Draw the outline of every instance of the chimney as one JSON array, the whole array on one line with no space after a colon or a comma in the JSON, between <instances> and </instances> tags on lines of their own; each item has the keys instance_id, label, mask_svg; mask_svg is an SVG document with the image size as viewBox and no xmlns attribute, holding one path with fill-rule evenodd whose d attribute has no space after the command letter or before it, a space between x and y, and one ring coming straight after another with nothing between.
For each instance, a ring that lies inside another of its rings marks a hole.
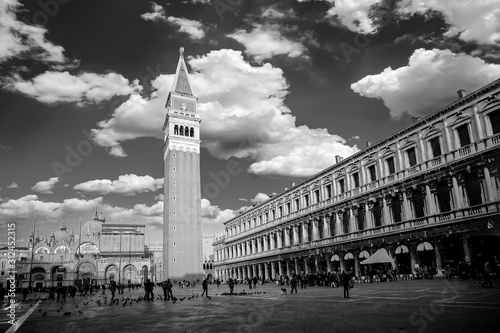
<instances>
[{"instance_id":1,"label":"chimney","mask_svg":"<svg viewBox=\"0 0 500 333\"><path fill-rule=\"evenodd\" d=\"M343 159L340 155L336 155L335 158L335 162L338 163Z\"/></svg>"},{"instance_id":2,"label":"chimney","mask_svg":"<svg viewBox=\"0 0 500 333\"><path fill-rule=\"evenodd\" d=\"M369 147L371 147L371 141L366 141L366 145L367 149Z\"/></svg>"},{"instance_id":3,"label":"chimney","mask_svg":"<svg viewBox=\"0 0 500 333\"><path fill-rule=\"evenodd\" d=\"M465 89L461 89L457 91L457 92L459 99L460 99L466 96L466 91Z\"/></svg>"}]
</instances>

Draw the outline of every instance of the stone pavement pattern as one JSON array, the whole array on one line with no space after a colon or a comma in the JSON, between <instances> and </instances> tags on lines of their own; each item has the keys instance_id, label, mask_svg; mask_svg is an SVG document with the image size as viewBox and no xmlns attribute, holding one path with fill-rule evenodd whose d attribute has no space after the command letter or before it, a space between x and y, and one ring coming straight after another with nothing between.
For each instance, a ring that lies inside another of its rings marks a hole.
<instances>
[{"instance_id":1,"label":"stone pavement pattern","mask_svg":"<svg viewBox=\"0 0 500 333\"><path fill-rule=\"evenodd\" d=\"M298 294L284 294L276 284L258 285L257 290L248 290L247 286L237 285L234 291L238 293L243 290L261 293L241 296L221 296L221 293L228 292L228 287L222 284L219 290L213 285L209 286L211 299L201 297L201 288L174 289L174 295L180 299L176 302L156 300L152 302L142 301L109 306L109 302L101 305L96 304L98 299L104 300L100 294L91 297L77 297L62 305L54 301L45 301L31 314L17 332L44 332L155 332L159 331L178 332L497 332L500 306L500 290L483 288L474 281L429 280L425 281L405 281L357 284L351 291L351 299L344 299L342 288L314 287L298 290ZM143 291L126 292L118 298L130 296L134 298L143 295ZM161 288L155 288L155 296L162 295ZM188 299L193 294L200 296ZM71 310L71 315L62 315ZM110 298L109 291L106 296Z\"/></svg>"}]
</instances>

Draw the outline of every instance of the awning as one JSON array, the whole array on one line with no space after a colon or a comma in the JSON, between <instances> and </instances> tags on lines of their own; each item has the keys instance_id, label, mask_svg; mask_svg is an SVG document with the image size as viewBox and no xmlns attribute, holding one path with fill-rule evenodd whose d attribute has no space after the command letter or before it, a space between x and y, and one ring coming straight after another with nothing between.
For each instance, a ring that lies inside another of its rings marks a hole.
<instances>
[{"instance_id":1,"label":"awning","mask_svg":"<svg viewBox=\"0 0 500 333\"><path fill-rule=\"evenodd\" d=\"M417 251L424 251L433 250L433 246L428 242L424 242L420 243L417 247Z\"/></svg>"},{"instance_id":2,"label":"awning","mask_svg":"<svg viewBox=\"0 0 500 333\"><path fill-rule=\"evenodd\" d=\"M395 263L393 258L390 256L385 248L382 248L377 250L374 254L367 259L362 261L361 264L365 264L364 265L368 264L387 263L391 263L393 267L395 267Z\"/></svg>"},{"instance_id":3,"label":"awning","mask_svg":"<svg viewBox=\"0 0 500 333\"><path fill-rule=\"evenodd\" d=\"M336 254L334 254L333 256L332 254L331 261L331 262L340 261L340 257Z\"/></svg>"},{"instance_id":4,"label":"awning","mask_svg":"<svg viewBox=\"0 0 500 333\"><path fill-rule=\"evenodd\" d=\"M403 245L400 245L396 248L395 252L396 254L400 254L409 253L409 250L407 246Z\"/></svg>"},{"instance_id":5,"label":"awning","mask_svg":"<svg viewBox=\"0 0 500 333\"><path fill-rule=\"evenodd\" d=\"M344 259L345 260L349 260L354 259L354 255L350 252L349 252L345 254Z\"/></svg>"},{"instance_id":6,"label":"awning","mask_svg":"<svg viewBox=\"0 0 500 333\"><path fill-rule=\"evenodd\" d=\"M359 257L359 258L364 259L366 259L370 257L370 255L368 251L364 250L360 252Z\"/></svg>"}]
</instances>

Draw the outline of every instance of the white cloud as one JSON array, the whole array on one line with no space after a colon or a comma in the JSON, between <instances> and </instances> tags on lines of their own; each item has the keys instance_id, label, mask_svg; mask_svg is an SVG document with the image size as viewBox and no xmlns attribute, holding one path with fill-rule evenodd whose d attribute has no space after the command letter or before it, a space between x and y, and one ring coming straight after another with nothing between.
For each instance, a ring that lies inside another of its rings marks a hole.
<instances>
[{"instance_id":1,"label":"white cloud","mask_svg":"<svg viewBox=\"0 0 500 333\"><path fill-rule=\"evenodd\" d=\"M154 198L155 200L160 201L164 201L164 194L158 194L160 195L154 196Z\"/></svg>"},{"instance_id":2,"label":"white cloud","mask_svg":"<svg viewBox=\"0 0 500 333\"><path fill-rule=\"evenodd\" d=\"M194 20L189 20L189 19L173 17L172 16L167 18L167 21L176 25L179 27L179 31L188 35L193 39L202 39L205 35L204 27L202 23Z\"/></svg>"},{"instance_id":3,"label":"white cloud","mask_svg":"<svg viewBox=\"0 0 500 333\"><path fill-rule=\"evenodd\" d=\"M236 40L245 46L246 52L254 57L256 61L261 61L265 59L269 59L277 55L286 55L292 58L298 57L304 54L306 50L302 43L290 40L282 35L280 31L280 25L276 24L265 25L255 24L251 33L244 30L238 30L234 33L227 36Z\"/></svg>"},{"instance_id":4,"label":"white cloud","mask_svg":"<svg viewBox=\"0 0 500 333\"><path fill-rule=\"evenodd\" d=\"M460 89L465 89L470 92L500 77L500 65L486 63L482 60L462 53L457 54L447 50L431 49L433 50L417 49L410 57L408 65L395 69L389 67L379 74L367 76L351 85L351 89L362 96L381 99L389 109L392 117L398 118L405 112L418 116L423 116L436 111L441 107L458 98L456 92Z\"/></svg>"},{"instance_id":5,"label":"white cloud","mask_svg":"<svg viewBox=\"0 0 500 333\"><path fill-rule=\"evenodd\" d=\"M195 40L203 38L205 35L204 27L202 23L197 21L188 19L171 16L167 17L164 9L162 6L152 2L153 13L147 13L140 15L144 20L155 21L166 21L178 27L179 31L186 34Z\"/></svg>"},{"instance_id":6,"label":"white cloud","mask_svg":"<svg viewBox=\"0 0 500 333\"><path fill-rule=\"evenodd\" d=\"M350 30L358 33L367 34L371 34L377 32L377 24L371 11L372 7L373 6L382 2L382 0L327 0L334 5L329 10L327 15L338 20L346 27Z\"/></svg>"},{"instance_id":7,"label":"white cloud","mask_svg":"<svg viewBox=\"0 0 500 333\"><path fill-rule=\"evenodd\" d=\"M234 210L228 209L222 210L217 206L212 206L209 200L203 198L201 201L201 210L202 222L204 225L219 226L220 229L225 221L227 221L235 216Z\"/></svg>"},{"instance_id":8,"label":"white cloud","mask_svg":"<svg viewBox=\"0 0 500 333\"><path fill-rule=\"evenodd\" d=\"M6 187L8 188L19 188L19 186L16 182L12 182L11 184Z\"/></svg>"},{"instance_id":9,"label":"white cloud","mask_svg":"<svg viewBox=\"0 0 500 333\"><path fill-rule=\"evenodd\" d=\"M90 102L100 102L114 96L131 94L143 89L138 84L137 80L131 83L120 74L112 73L105 74L83 73L75 76L66 71L60 72L48 71L37 76L31 80L25 81L18 77L11 78L8 88L12 90L18 91L34 98L43 103L72 102L77 102L80 106Z\"/></svg>"},{"instance_id":10,"label":"white cloud","mask_svg":"<svg viewBox=\"0 0 500 333\"><path fill-rule=\"evenodd\" d=\"M477 0L473 1L463 0L449 0L445 1L439 0L402 0L398 5L398 12L404 16L410 16L414 14L426 14L432 11L441 13L444 19L449 26L448 30L445 32L445 36L457 36L463 40L468 42L472 41L485 44L500 44L500 4L498 0Z\"/></svg>"},{"instance_id":11,"label":"white cloud","mask_svg":"<svg viewBox=\"0 0 500 333\"><path fill-rule=\"evenodd\" d=\"M37 217L37 227L43 230L50 226L59 225L64 215L65 221L77 220L83 216L83 224L86 220L90 220L95 207L99 206L108 221L130 223L135 220L138 223L143 223L151 227L161 229L163 222L163 202L157 202L150 207L144 204L137 204L132 208L127 208L105 204L102 201L102 197L86 200L76 198L66 199L62 202L48 202L40 201L37 195L29 195L16 199L11 199L5 202L0 202L0 221L24 221L33 220L35 213Z\"/></svg>"},{"instance_id":12,"label":"white cloud","mask_svg":"<svg viewBox=\"0 0 500 333\"><path fill-rule=\"evenodd\" d=\"M108 179L93 180L78 184L73 187L74 189L88 193L107 194L112 193L130 196L140 193L151 191L152 193L163 187L164 178L155 179L149 175L143 176L138 176L134 174L127 174L125 175L120 175L117 180L112 181Z\"/></svg>"},{"instance_id":13,"label":"white cloud","mask_svg":"<svg viewBox=\"0 0 500 333\"><path fill-rule=\"evenodd\" d=\"M65 49L46 40L46 36L47 30L41 26L30 25L18 20L16 14L22 7L21 3L17 0L1 0L0 5L0 63L8 60L12 57L17 57L21 58L28 57L48 63L57 64L63 64L69 62L63 53Z\"/></svg>"},{"instance_id":14,"label":"white cloud","mask_svg":"<svg viewBox=\"0 0 500 333\"><path fill-rule=\"evenodd\" d=\"M328 133L327 129L312 129L306 126L296 126L295 119L284 102L288 87L282 70L267 63L254 67L244 60L240 51L223 49L188 60L194 72L190 76L194 92L199 94L198 109L203 120L201 132L203 146L214 156L221 159L250 157L256 162L250 166L250 172L265 176L308 177L333 164L335 155L346 157L358 151L356 146L346 146L344 138ZM173 80L173 75L161 75L153 81L152 85L156 90L149 99L135 93L114 111L112 118L98 124L100 128L92 131L96 142L100 145L109 148L121 147L120 142L141 137L154 137L162 139L161 125L165 118L165 102Z\"/></svg>"},{"instance_id":15,"label":"white cloud","mask_svg":"<svg viewBox=\"0 0 500 333\"><path fill-rule=\"evenodd\" d=\"M249 200L253 203L259 204L264 202L268 200L269 200L269 196L267 194L259 192L253 199L251 199Z\"/></svg>"},{"instance_id":16,"label":"white cloud","mask_svg":"<svg viewBox=\"0 0 500 333\"><path fill-rule=\"evenodd\" d=\"M55 184L59 181L58 177L53 177L46 181L40 181L35 184L31 189L32 191L44 194L53 194L52 189L54 188Z\"/></svg>"},{"instance_id":17,"label":"white cloud","mask_svg":"<svg viewBox=\"0 0 500 333\"><path fill-rule=\"evenodd\" d=\"M153 21L164 20L165 18L165 12L164 8L160 5L156 4L155 2L151 2L152 7L153 11L152 13L146 13L141 15L141 19L142 18L147 21Z\"/></svg>"}]
</instances>

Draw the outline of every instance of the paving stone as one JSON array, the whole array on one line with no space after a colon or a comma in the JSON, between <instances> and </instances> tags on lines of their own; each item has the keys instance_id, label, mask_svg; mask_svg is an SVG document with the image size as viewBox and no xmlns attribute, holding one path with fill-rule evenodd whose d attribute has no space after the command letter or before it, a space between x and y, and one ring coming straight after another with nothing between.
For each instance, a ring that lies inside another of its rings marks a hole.
<instances>
[{"instance_id":1,"label":"paving stone","mask_svg":"<svg viewBox=\"0 0 500 333\"><path fill-rule=\"evenodd\" d=\"M60 305L54 301L45 301L29 316L17 332L22 333L41 333L60 332L69 333L92 332L154 332L158 331L179 332L344 332L459 332L463 331L486 332L496 332L498 314L500 309L500 290L483 288L473 281L447 282L443 280L405 281L356 285L351 291L351 299L344 299L342 290L338 288L321 287L302 290L297 295L283 294L275 284L263 284L255 291L267 293L238 296L220 296L227 288L210 288L212 299L197 297L187 300L193 293L201 295L201 290L187 289L174 289L177 298L187 297L184 301L161 301L147 302L143 301L109 306L96 304L97 299L103 299L104 295L94 295L89 305L82 304L91 298L79 297L69 299L63 305L63 310L56 312ZM130 296L136 298L144 294L141 290L117 295L119 299ZM248 290L247 286L238 285L234 291ZM23 310L19 309L19 314L24 314L29 306L23 303ZM10 326L4 323L0 325L0 331L4 331ZM0 311L0 315L6 318L6 310L4 306ZM443 299L441 295L444 289L449 297ZM156 287L155 294L160 295L161 289ZM65 311L71 311L71 315L63 316Z\"/></svg>"}]
</instances>

